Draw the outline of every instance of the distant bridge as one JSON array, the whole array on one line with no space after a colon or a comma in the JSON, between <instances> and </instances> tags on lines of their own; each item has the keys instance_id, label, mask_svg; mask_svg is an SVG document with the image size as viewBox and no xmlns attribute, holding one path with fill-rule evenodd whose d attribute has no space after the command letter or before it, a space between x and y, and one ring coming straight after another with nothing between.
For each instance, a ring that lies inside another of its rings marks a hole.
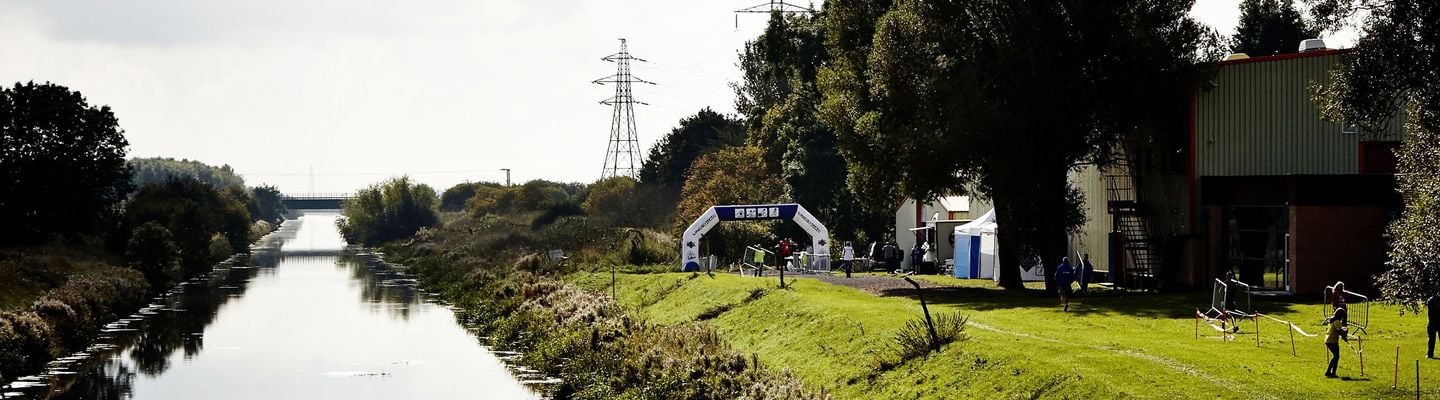
<instances>
[{"instance_id":1,"label":"distant bridge","mask_svg":"<svg viewBox=\"0 0 1440 400\"><path fill-rule=\"evenodd\" d=\"M290 210L340 210L344 202L354 197L348 193L307 193L309 194L285 195L282 196L282 201L286 208Z\"/></svg>"}]
</instances>

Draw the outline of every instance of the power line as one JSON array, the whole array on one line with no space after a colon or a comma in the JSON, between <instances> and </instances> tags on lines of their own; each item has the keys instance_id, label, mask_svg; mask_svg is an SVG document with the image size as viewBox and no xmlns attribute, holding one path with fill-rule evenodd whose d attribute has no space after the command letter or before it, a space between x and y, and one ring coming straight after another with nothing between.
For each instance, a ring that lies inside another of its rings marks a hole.
<instances>
[{"instance_id":1,"label":"power line","mask_svg":"<svg viewBox=\"0 0 1440 400\"><path fill-rule=\"evenodd\" d=\"M483 170L452 170L401 172L343 172L321 173L236 173L239 175L249 177L297 176L384 176L407 175L428 175L451 174L472 173L499 172L506 171L506 169L485 169Z\"/></svg>"},{"instance_id":2,"label":"power line","mask_svg":"<svg viewBox=\"0 0 1440 400\"><path fill-rule=\"evenodd\" d=\"M597 84L615 84L615 95L599 103L612 106L612 124L605 162L602 171L601 179L617 176L636 177L638 172L636 165L642 163L633 108L634 104L649 105L634 99L631 85L635 83L656 84L631 75L630 61L647 61L631 55L628 51L626 39L620 38L620 52L602 58L602 60L617 63L617 74L592 81Z\"/></svg>"}]
</instances>

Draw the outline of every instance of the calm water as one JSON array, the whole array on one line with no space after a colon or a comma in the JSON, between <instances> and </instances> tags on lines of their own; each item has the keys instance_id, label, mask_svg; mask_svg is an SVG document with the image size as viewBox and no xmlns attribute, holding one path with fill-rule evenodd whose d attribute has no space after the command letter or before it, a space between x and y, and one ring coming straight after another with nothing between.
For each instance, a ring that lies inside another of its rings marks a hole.
<instances>
[{"instance_id":1,"label":"calm water","mask_svg":"<svg viewBox=\"0 0 1440 400\"><path fill-rule=\"evenodd\" d=\"M451 309L427 301L415 289L413 280L389 271L366 257L341 254L345 244L334 227L335 213L311 213L283 225L249 259L185 284L131 318L109 326L102 339L88 350L58 361L44 376L29 377L0 390L7 398L22 397L73 399L470 399L526 399L539 397L454 319Z\"/></svg>"}]
</instances>

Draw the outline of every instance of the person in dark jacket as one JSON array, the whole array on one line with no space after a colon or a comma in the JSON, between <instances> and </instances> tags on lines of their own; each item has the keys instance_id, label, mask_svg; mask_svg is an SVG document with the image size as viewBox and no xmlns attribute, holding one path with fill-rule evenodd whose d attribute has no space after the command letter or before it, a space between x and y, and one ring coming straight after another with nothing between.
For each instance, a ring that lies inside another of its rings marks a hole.
<instances>
[{"instance_id":1,"label":"person in dark jacket","mask_svg":"<svg viewBox=\"0 0 1440 400\"><path fill-rule=\"evenodd\" d=\"M1069 303L1069 299L1071 292L1071 286L1074 282L1076 277L1076 273L1074 269L1068 262L1068 257L1063 257L1061 263L1057 268L1054 274L1054 280L1063 305L1063 309L1068 312Z\"/></svg>"},{"instance_id":2,"label":"person in dark jacket","mask_svg":"<svg viewBox=\"0 0 1440 400\"><path fill-rule=\"evenodd\" d=\"M1094 268L1089 259L1089 254L1087 253L1082 256L1080 264L1080 270L1078 274L1079 284L1079 290L1077 291L1077 295L1080 299L1081 303L1084 304L1088 295L1088 284L1093 280Z\"/></svg>"}]
</instances>

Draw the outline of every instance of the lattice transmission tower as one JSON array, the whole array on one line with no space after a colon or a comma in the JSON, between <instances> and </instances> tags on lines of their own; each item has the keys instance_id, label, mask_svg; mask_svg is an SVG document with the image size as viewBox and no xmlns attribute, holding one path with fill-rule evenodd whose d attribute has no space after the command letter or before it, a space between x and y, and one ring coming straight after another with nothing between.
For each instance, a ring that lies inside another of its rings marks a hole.
<instances>
[{"instance_id":1,"label":"lattice transmission tower","mask_svg":"<svg viewBox=\"0 0 1440 400\"><path fill-rule=\"evenodd\" d=\"M617 74L592 81L597 84L615 84L614 96L599 103L613 107L612 124L605 162L602 172L601 179L619 176L638 177L638 166L642 161L633 108L634 104L649 105L634 99L632 85L636 83L653 84L655 83L631 75L631 61L646 61L628 54L626 40L622 38L620 42L620 51L601 60L617 63Z\"/></svg>"}]
</instances>

